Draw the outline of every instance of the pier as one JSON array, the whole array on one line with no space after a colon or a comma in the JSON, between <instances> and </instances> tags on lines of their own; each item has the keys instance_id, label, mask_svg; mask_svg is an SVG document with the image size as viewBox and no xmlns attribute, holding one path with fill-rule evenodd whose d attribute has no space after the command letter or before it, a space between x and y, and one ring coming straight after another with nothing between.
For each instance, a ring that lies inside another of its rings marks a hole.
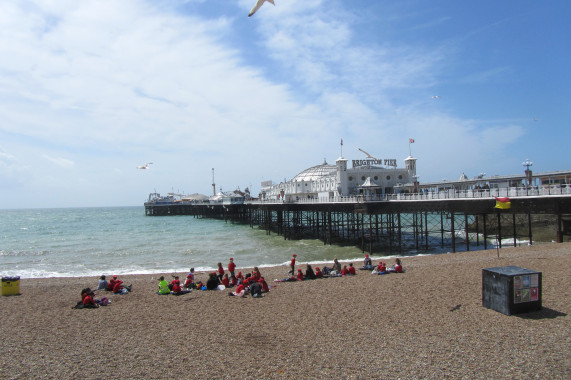
<instances>
[{"instance_id":1,"label":"pier","mask_svg":"<svg viewBox=\"0 0 571 380\"><path fill-rule=\"evenodd\" d=\"M518 188L489 191L425 193L389 195L381 199L369 197L345 197L341 199L306 199L296 202L265 202L255 201L238 204L206 204L195 203L145 204L146 216L189 215L198 218L212 218L234 223L240 223L265 230L267 234L275 233L287 239L319 239L325 244L352 245L360 247L365 252L403 253L409 251L426 251L447 249L451 251L475 249L474 247L488 248L489 241L493 240L500 248L508 244L515 246L522 240L532 243L537 240L562 242L571 240L571 187L558 186L549 188L533 189ZM511 207L505 210L497 209L495 196L510 196Z\"/></svg>"}]
</instances>

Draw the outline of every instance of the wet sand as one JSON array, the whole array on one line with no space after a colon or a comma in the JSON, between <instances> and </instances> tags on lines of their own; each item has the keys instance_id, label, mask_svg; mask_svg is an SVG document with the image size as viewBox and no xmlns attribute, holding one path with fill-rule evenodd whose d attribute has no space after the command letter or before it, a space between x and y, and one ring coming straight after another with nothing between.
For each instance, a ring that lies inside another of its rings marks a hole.
<instances>
[{"instance_id":1,"label":"wet sand","mask_svg":"<svg viewBox=\"0 0 571 380\"><path fill-rule=\"evenodd\" d=\"M261 268L261 272L273 288L262 299L227 297L227 291L197 291L181 296L159 296L155 294L159 275L121 276L126 284L133 283L133 293L114 296L99 290L96 297L107 296L112 300L110 306L80 310L73 309L83 287L96 287L97 278L21 279L20 296L0 297L0 379L51 378L55 379L84 378L89 379L122 378L128 379L215 378L529 378L571 379L571 298L570 293L571 243L501 249L499 259L495 250L403 258L406 273L379 276L358 270L356 276L274 284L273 279L286 277L287 267ZM535 312L510 316L482 307L482 268L513 265L543 272L543 310ZM198 279L206 280L206 274L197 274Z\"/></svg>"}]
</instances>

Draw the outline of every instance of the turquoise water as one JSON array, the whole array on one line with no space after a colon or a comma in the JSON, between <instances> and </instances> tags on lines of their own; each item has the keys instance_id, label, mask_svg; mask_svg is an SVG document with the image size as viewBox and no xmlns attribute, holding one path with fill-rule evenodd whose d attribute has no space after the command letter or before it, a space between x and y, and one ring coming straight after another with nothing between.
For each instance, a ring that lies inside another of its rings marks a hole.
<instances>
[{"instance_id":1,"label":"turquoise water","mask_svg":"<svg viewBox=\"0 0 571 380\"><path fill-rule=\"evenodd\" d=\"M156 217L145 216L144 207L126 207L122 208L92 208L13 210L0 210L0 275L27 278L66 277L169 272L183 272L194 266L197 271L214 269L219 261L226 267L229 258L233 257L238 267L287 265L293 253L298 254L298 263L310 262L314 263L331 262L334 257L344 260L362 261L363 255L361 250L354 247L339 247L325 244L318 240L291 241L274 234L268 236L265 231L245 225L233 224L211 219L197 219L191 216L176 216Z\"/></svg>"}]
</instances>

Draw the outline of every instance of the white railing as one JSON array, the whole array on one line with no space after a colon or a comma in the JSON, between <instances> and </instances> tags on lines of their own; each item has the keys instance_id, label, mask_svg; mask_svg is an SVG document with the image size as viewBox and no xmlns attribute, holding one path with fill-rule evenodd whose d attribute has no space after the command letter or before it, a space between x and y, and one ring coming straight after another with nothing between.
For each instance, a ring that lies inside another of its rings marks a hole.
<instances>
[{"instance_id":1,"label":"white railing","mask_svg":"<svg viewBox=\"0 0 571 380\"><path fill-rule=\"evenodd\" d=\"M246 203L259 204L281 204L285 203L300 204L331 203L353 203L383 201L412 201L435 200L458 199L487 199L498 197L520 198L525 197L552 196L571 196L571 185L567 184L561 185L553 185L537 187L518 187L487 189L459 190L450 189L437 192L404 193L396 194L372 195L364 195L336 197L302 198L290 201L276 200L259 200Z\"/></svg>"}]
</instances>

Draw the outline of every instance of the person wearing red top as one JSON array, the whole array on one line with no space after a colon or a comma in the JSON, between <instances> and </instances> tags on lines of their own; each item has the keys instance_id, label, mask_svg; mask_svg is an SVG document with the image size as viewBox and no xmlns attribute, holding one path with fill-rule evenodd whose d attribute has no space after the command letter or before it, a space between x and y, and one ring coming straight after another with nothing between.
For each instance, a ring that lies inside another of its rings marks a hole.
<instances>
[{"instance_id":1,"label":"person wearing red top","mask_svg":"<svg viewBox=\"0 0 571 380\"><path fill-rule=\"evenodd\" d=\"M230 287L230 281L228 275L229 274L225 274L222 280L222 285L226 286L224 287L226 288Z\"/></svg>"},{"instance_id":2,"label":"person wearing red top","mask_svg":"<svg viewBox=\"0 0 571 380\"><path fill-rule=\"evenodd\" d=\"M232 276L236 275L234 274L236 266L234 262L233 263L233 258L230 258L229 261L228 267L228 271L229 271L231 276Z\"/></svg>"},{"instance_id":3,"label":"person wearing red top","mask_svg":"<svg viewBox=\"0 0 571 380\"><path fill-rule=\"evenodd\" d=\"M108 281L107 290L109 291L113 291L114 289L115 284L117 280L117 276L115 274L112 279Z\"/></svg>"},{"instance_id":4,"label":"person wearing red top","mask_svg":"<svg viewBox=\"0 0 571 380\"><path fill-rule=\"evenodd\" d=\"M230 279L230 285L231 287L236 286L238 281L236 277L233 274Z\"/></svg>"},{"instance_id":5,"label":"person wearing red top","mask_svg":"<svg viewBox=\"0 0 571 380\"><path fill-rule=\"evenodd\" d=\"M379 264L377 268L377 269L379 273L383 273L386 272L386 264L383 262L379 262Z\"/></svg>"},{"instance_id":6,"label":"person wearing red top","mask_svg":"<svg viewBox=\"0 0 571 380\"><path fill-rule=\"evenodd\" d=\"M322 278L323 276L323 274L318 266L317 268L316 266L315 270L315 274L316 278Z\"/></svg>"},{"instance_id":7,"label":"person wearing red top","mask_svg":"<svg viewBox=\"0 0 571 380\"><path fill-rule=\"evenodd\" d=\"M82 304L84 308L96 308L99 306L95 301L93 297L93 292L87 292L89 293L85 293L82 300Z\"/></svg>"},{"instance_id":8,"label":"person wearing red top","mask_svg":"<svg viewBox=\"0 0 571 380\"><path fill-rule=\"evenodd\" d=\"M133 285L125 286L123 285L123 281L119 280L117 276L113 276L113 287L112 289L113 293L118 294L126 294L126 293L131 291L131 286Z\"/></svg>"},{"instance_id":9,"label":"person wearing red top","mask_svg":"<svg viewBox=\"0 0 571 380\"><path fill-rule=\"evenodd\" d=\"M244 280L244 278L241 271L239 273L238 271L237 277L236 275L237 280Z\"/></svg>"},{"instance_id":10,"label":"person wearing red top","mask_svg":"<svg viewBox=\"0 0 571 380\"><path fill-rule=\"evenodd\" d=\"M354 268L352 263L349 264L348 273L354 275L356 274L355 268Z\"/></svg>"},{"instance_id":11,"label":"person wearing red top","mask_svg":"<svg viewBox=\"0 0 571 380\"><path fill-rule=\"evenodd\" d=\"M245 286L242 284L240 284L236 289L236 290L237 291L228 293L231 296L245 297L246 293L245 292Z\"/></svg>"},{"instance_id":12,"label":"person wearing red top","mask_svg":"<svg viewBox=\"0 0 571 380\"><path fill-rule=\"evenodd\" d=\"M194 274L192 273L190 273L188 274L183 286L186 289L192 289L194 285ZM192 268L192 271L194 271L194 268Z\"/></svg>"},{"instance_id":13,"label":"person wearing red top","mask_svg":"<svg viewBox=\"0 0 571 380\"><path fill-rule=\"evenodd\" d=\"M219 279L219 281L222 281L223 275L224 277L225 272L223 268L221 263L219 262L218 264L217 275Z\"/></svg>"},{"instance_id":14,"label":"person wearing red top","mask_svg":"<svg viewBox=\"0 0 571 380\"><path fill-rule=\"evenodd\" d=\"M395 273L402 273L403 271L402 265L400 259L397 258L395 261L394 270Z\"/></svg>"},{"instance_id":15,"label":"person wearing red top","mask_svg":"<svg viewBox=\"0 0 571 380\"><path fill-rule=\"evenodd\" d=\"M304 277L301 269L298 269L297 278L298 281L303 281Z\"/></svg>"},{"instance_id":16,"label":"person wearing red top","mask_svg":"<svg viewBox=\"0 0 571 380\"><path fill-rule=\"evenodd\" d=\"M269 292L269 287L267 283L263 277L261 277L259 281L258 279L258 283L261 285L262 289L262 292Z\"/></svg>"},{"instance_id":17,"label":"person wearing red top","mask_svg":"<svg viewBox=\"0 0 571 380\"><path fill-rule=\"evenodd\" d=\"M173 280L171 283L172 286L171 291L174 294L180 294L182 291L180 284L180 281L178 276L175 276Z\"/></svg>"},{"instance_id":18,"label":"person wearing red top","mask_svg":"<svg viewBox=\"0 0 571 380\"><path fill-rule=\"evenodd\" d=\"M114 283L113 288L113 293L121 293L122 286L123 282L121 280L117 279Z\"/></svg>"},{"instance_id":19,"label":"person wearing red top","mask_svg":"<svg viewBox=\"0 0 571 380\"><path fill-rule=\"evenodd\" d=\"M290 264L290 266L291 270L287 273L289 274L290 272L292 276L294 275L295 271L296 256L298 255L294 254L293 255Z\"/></svg>"},{"instance_id":20,"label":"person wearing red top","mask_svg":"<svg viewBox=\"0 0 571 380\"><path fill-rule=\"evenodd\" d=\"M342 270L341 271L341 275L344 276L349 274L349 271L346 265L344 265Z\"/></svg>"},{"instance_id":21,"label":"person wearing red top","mask_svg":"<svg viewBox=\"0 0 571 380\"><path fill-rule=\"evenodd\" d=\"M253 268L252 277L255 281L259 281L262 277L260 272L257 266Z\"/></svg>"}]
</instances>

